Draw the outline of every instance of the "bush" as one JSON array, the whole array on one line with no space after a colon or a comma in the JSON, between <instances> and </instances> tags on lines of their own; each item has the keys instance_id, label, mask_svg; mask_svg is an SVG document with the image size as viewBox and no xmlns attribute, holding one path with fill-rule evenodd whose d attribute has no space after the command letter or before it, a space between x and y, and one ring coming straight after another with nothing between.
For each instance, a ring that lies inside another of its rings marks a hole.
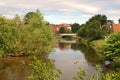
<instances>
[{"instance_id":1,"label":"bush","mask_svg":"<svg viewBox=\"0 0 120 80\"><path fill-rule=\"evenodd\" d=\"M120 57L120 32L112 34L108 37L108 38L105 45L102 46L102 50L101 48L103 54L104 54L107 59L112 59L112 60L118 57L119 55Z\"/></svg>"}]
</instances>

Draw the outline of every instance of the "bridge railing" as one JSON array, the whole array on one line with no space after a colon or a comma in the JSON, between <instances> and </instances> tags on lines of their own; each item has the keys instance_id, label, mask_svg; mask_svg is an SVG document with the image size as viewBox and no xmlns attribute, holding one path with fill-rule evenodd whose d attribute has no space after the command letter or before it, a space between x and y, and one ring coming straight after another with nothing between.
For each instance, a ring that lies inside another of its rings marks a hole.
<instances>
[{"instance_id":1,"label":"bridge railing","mask_svg":"<svg viewBox=\"0 0 120 80\"><path fill-rule=\"evenodd\" d=\"M60 36L77 36L77 34L60 34Z\"/></svg>"}]
</instances>

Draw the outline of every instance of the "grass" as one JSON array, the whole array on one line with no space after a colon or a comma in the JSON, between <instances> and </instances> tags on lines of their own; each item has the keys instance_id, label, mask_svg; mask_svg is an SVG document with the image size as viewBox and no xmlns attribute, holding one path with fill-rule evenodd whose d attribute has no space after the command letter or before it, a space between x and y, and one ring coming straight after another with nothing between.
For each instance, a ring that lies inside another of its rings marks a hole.
<instances>
[{"instance_id":1,"label":"grass","mask_svg":"<svg viewBox=\"0 0 120 80\"><path fill-rule=\"evenodd\" d=\"M95 51L100 52L100 50L101 46L105 44L105 40L95 40L91 42L90 41L90 45Z\"/></svg>"},{"instance_id":2,"label":"grass","mask_svg":"<svg viewBox=\"0 0 120 80\"><path fill-rule=\"evenodd\" d=\"M104 56L102 55L101 50L102 45L106 44L105 43L105 40L95 40L89 43L90 48L91 47L95 50L99 57L104 59Z\"/></svg>"}]
</instances>

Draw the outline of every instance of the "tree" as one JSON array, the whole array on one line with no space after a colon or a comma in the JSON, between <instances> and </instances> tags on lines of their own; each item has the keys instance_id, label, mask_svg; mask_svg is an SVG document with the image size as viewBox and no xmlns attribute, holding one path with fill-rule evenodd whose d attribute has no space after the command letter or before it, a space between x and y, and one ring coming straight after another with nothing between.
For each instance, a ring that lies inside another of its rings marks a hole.
<instances>
[{"instance_id":1,"label":"tree","mask_svg":"<svg viewBox=\"0 0 120 80\"><path fill-rule=\"evenodd\" d=\"M110 35L107 39L106 44L102 46L102 50L101 48L103 54L105 55L106 59L112 59L112 60L118 57L120 57L120 31L119 33L115 33Z\"/></svg>"},{"instance_id":2,"label":"tree","mask_svg":"<svg viewBox=\"0 0 120 80\"><path fill-rule=\"evenodd\" d=\"M119 18L118 23L120 23L120 19Z\"/></svg>"},{"instance_id":3,"label":"tree","mask_svg":"<svg viewBox=\"0 0 120 80\"><path fill-rule=\"evenodd\" d=\"M89 19L86 23L93 22L95 20L99 21L100 24L99 27L103 27L101 26L106 25L107 21L107 17L104 15L103 15L98 14L94 16Z\"/></svg>"},{"instance_id":4,"label":"tree","mask_svg":"<svg viewBox=\"0 0 120 80\"><path fill-rule=\"evenodd\" d=\"M34 17L32 16L36 13L34 12L28 12L24 17L25 24L28 24L29 23L29 19L32 18Z\"/></svg>"},{"instance_id":5,"label":"tree","mask_svg":"<svg viewBox=\"0 0 120 80\"><path fill-rule=\"evenodd\" d=\"M72 31L68 29L64 31L66 32L64 33L72 33Z\"/></svg>"},{"instance_id":6,"label":"tree","mask_svg":"<svg viewBox=\"0 0 120 80\"><path fill-rule=\"evenodd\" d=\"M75 23L71 25L72 27L72 32L74 33L78 33L76 32L80 29L80 25L77 23Z\"/></svg>"},{"instance_id":7,"label":"tree","mask_svg":"<svg viewBox=\"0 0 120 80\"><path fill-rule=\"evenodd\" d=\"M90 18L86 23L87 24L81 25L81 27L78 32L78 35L81 37L85 38L89 41L96 40L104 38L104 36L106 32L104 31L107 31L103 29L103 26L106 25L107 19L105 15L98 15L100 14L96 15Z\"/></svg>"},{"instance_id":8,"label":"tree","mask_svg":"<svg viewBox=\"0 0 120 80\"><path fill-rule=\"evenodd\" d=\"M39 10L36 10L36 11L33 16L33 18L29 18L29 24L24 27L22 31L22 37L23 39L21 40L23 47L24 53L27 54L36 54L43 53L47 53L52 49L53 45L51 45L53 39L53 35L51 30L50 28L46 23L46 21L44 21L43 17ZM32 44L30 47L31 42Z\"/></svg>"},{"instance_id":9,"label":"tree","mask_svg":"<svg viewBox=\"0 0 120 80\"><path fill-rule=\"evenodd\" d=\"M62 27L59 29L59 33L65 33L65 31L64 27Z\"/></svg>"},{"instance_id":10,"label":"tree","mask_svg":"<svg viewBox=\"0 0 120 80\"><path fill-rule=\"evenodd\" d=\"M15 40L18 38L18 32L15 26L11 26L5 21L8 20L4 18L6 17L1 16L0 19L0 52L2 55L6 55L10 53L13 53L14 51Z\"/></svg>"},{"instance_id":11,"label":"tree","mask_svg":"<svg viewBox=\"0 0 120 80\"><path fill-rule=\"evenodd\" d=\"M20 18L17 14L15 18L15 19L8 20L6 19L2 16L0 16L0 53L3 55L8 55L8 54L16 56L17 55L31 55L45 53L43 54L47 53L52 50L53 46L54 45L50 45L54 43L52 42L53 38L53 35L51 29L47 23L46 25L46 21L44 21L43 17L39 10L37 10L32 17L28 19L29 23L27 25L23 25L23 27L20 26L22 25L19 25ZM19 31L18 27L22 27L21 28Z\"/></svg>"}]
</instances>

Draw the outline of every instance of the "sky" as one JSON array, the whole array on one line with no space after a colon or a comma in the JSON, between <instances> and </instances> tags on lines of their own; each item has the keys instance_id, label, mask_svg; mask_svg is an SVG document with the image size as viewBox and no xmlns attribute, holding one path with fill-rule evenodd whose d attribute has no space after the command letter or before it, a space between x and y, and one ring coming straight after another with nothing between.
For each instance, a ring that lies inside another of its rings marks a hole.
<instances>
[{"instance_id":1,"label":"sky","mask_svg":"<svg viewBox=\"0 0 120 80\"><path fill-rule=\"evenodd\" d=\"M97 14L102 14L106 15L109 20L114 20L115 23L118 23L118 19L120 18L120 0L0 0L0 14L8 18L14 18L15 15L18 14L23 18L26 13L36 11L36 9L39 9L43 15L45 20L53 24L57 24L66 23L71 24L76 22L77 23L82 24L86 22L89 18Z\"/></svg>"}]
</instances>

